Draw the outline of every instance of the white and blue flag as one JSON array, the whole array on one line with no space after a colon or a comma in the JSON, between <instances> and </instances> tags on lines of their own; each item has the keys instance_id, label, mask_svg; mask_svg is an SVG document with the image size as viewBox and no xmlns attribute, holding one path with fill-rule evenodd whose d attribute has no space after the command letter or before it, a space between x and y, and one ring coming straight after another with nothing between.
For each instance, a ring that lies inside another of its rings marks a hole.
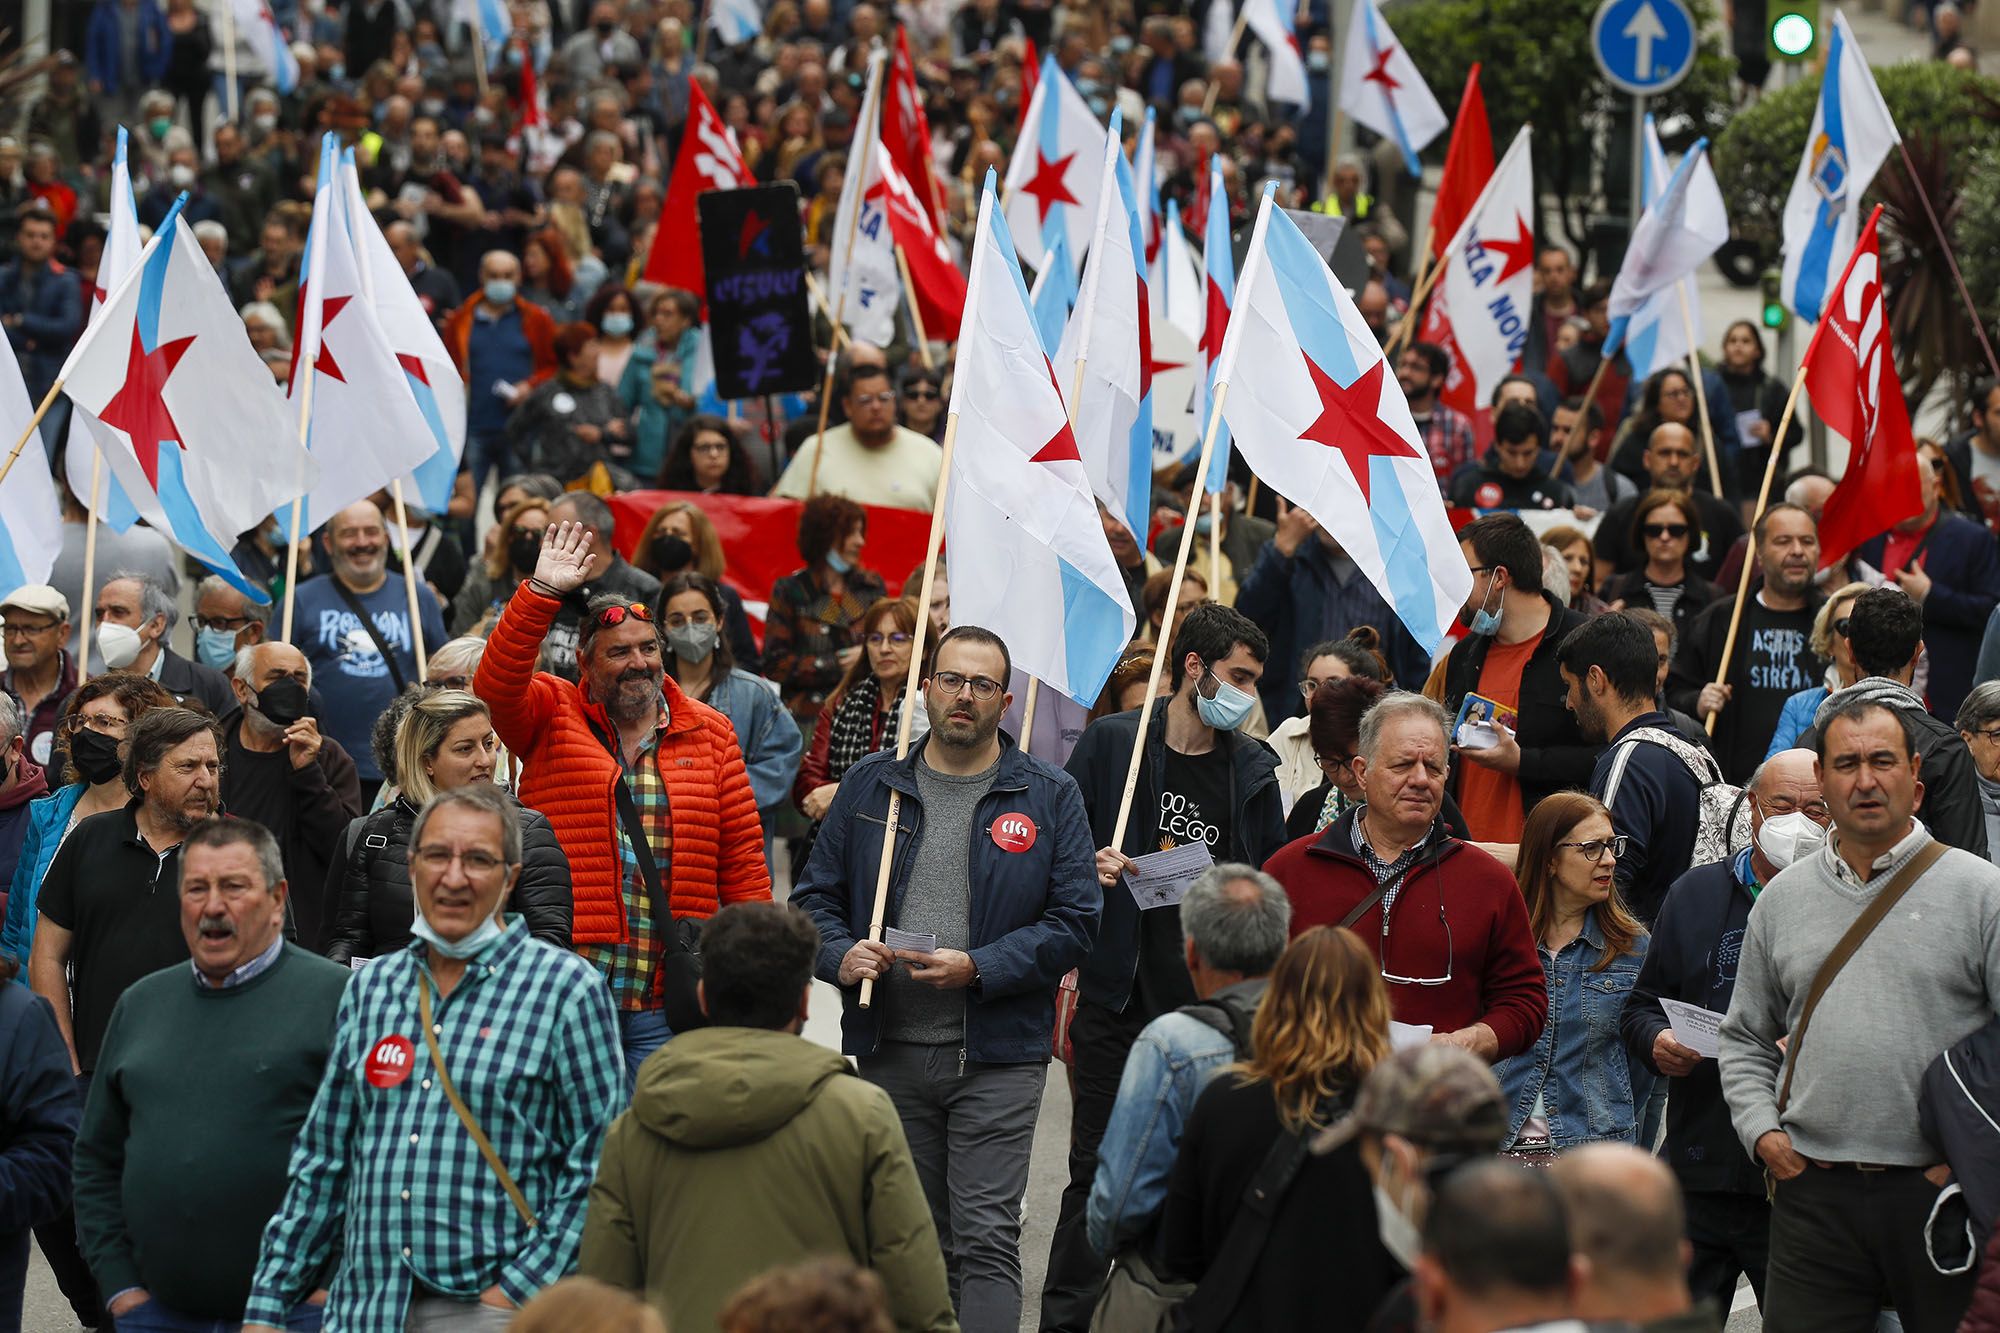
<instances>
[{"instance_id":1,"label":"white and blue flag","mask_svg":"<svg viewBox=\"0 0 2000 1333\"><path fill-rule=\"evenodd\" d=\"M1698 140L1672 174L1662 180L1663 154L1659 154L1657 136L1648 117L1647 206L1637 224L1609 297L1609 327L1603 354L1613 357L1623 347L1638 379L1663 366L1681 363L1690 352L1689 329L1694 308L1689 304L1687 319L1682 316L1683 295L1692 301L1690 275L1729 239L1729 227L1721 193L1706 156L1707 140Z\"/></svg>"}]
</instances>

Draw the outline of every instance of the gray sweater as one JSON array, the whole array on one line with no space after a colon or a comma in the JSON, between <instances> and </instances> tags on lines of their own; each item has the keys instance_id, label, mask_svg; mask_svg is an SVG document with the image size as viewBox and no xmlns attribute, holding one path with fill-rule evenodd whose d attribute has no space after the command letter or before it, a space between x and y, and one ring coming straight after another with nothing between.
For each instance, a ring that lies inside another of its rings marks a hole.
<instances>
[{"instance_id":1,"label":"gray sweater","mask_svg":"<svg viewBox=\"0 0 2000 1333\"><path fill-rule=\"evenodd\" d=\"M1769 1130L1784 1129L1798 1153L1820 1160L1928 1167L1940 1158L1919 1132L1917 1102L1922 1073L1938 1054L2000 1013L2000 869L1961 850L1947 850L1849 960L1821 1000L1803 1044L1782 1124L1775 1103L1784 1060L1775 1042L1794 1029L1815 975L1842 935L1906 860L1932 839L1919 822L1894 848L1863 886L1836 856L1837 833L1820 851L1780 873L1761 893L1748 920L1732 1002L1720 1030L1720 1078L1735 1130L1747 1151Z\"/></svg>"}]
</instances>

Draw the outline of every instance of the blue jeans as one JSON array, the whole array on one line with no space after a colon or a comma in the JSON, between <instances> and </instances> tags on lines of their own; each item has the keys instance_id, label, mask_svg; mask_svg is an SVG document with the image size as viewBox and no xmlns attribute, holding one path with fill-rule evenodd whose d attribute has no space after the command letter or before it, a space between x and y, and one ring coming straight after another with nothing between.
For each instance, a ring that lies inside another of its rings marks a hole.
<instances>
[{"instance_id":1,"label":"blue jeans","mask_svg":"<svg viewBox=\"0 0 2000 1333\"><path fill-rule=\"evenodd\" d=\"M151 1299L115 1318L116 1333L236 1333L242 1326L238 1320L219 1320L185 1315L172 1310L155 1299ZM299 1303L288 1313L284 1327L292 1333L319 1333L325 1306ZM105 1327L112 1326L108 1319Z\"/></svg>"},{"instance_id":2,"label":"blue jeans","mask_svg":"<svg viewBox=\"0 0 2000 1333\"><path fill-rule=\"evenodd\" d=\"M673 1035L667 1024L662 1009L647 1009L635 1011L621 1011L619 1017L621 1038L628 1075L628 1094L635 1086L640 1067L648 1056L662 1047Z\"/></svg>"},{"instance_id":3,"label":"blue jeans","mask_svg":"<svg viewBox=\"0 0 2000 1333\"><path fill-rule=\"evenodd\" d=\"M507 476L510 462L510 446L503 429L490 432L468 430L463 457L463 467L470 472L475 493L482 489L488 475L496 471L502 476Z\"/></svg>"}]
</instances>

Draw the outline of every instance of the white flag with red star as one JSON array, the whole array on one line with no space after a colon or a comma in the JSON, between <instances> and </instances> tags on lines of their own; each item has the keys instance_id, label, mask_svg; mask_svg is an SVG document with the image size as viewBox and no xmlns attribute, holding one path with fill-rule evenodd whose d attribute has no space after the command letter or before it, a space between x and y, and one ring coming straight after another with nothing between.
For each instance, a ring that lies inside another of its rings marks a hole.
<instances>
[{"instance_id":1,"label":"white flag with red star","mask_svg":"<svg viewBox=\"0 0 2000 1333\"><path fill-rule=\"evenodd\" d=\"M1019 256L1038 269L1042 265L1048 242L1056 228L1065 232L1072 256L1082 256L1088 247L1102 181L1102 126L1051 55L1044 59L1005 177L1005 218L1019 245Z\"/></svg>"},{"instance_id":2,"label":"white flag with red star","mask_svg":"<svg viewBox=\"0 0 2000 1333\"><path fill-rule=\"evenodd\" d=\"M1359 124L1396 143L1412 176L1422 175L1418 154L1450 123L1408 53L1391 30L1375 0L1357 0L1350 21L1340 81L1339 107Z\"/></svg>"},{"instance_id":3,"label":"white flag with red star","mask_svg":"<svg viewBox=\"0 0 2000 1333\"><path fill-rule=\"evenodd\" d=\"M1525 344L1529 326L1535 253L1533 184L1529 127L1523 126L1440 261L1447 265L1442 285L1449 309L1456 350L1472 380L1474 402L1485 403L1500 380L1515 369Z\"/></svg>"}]
</instances>

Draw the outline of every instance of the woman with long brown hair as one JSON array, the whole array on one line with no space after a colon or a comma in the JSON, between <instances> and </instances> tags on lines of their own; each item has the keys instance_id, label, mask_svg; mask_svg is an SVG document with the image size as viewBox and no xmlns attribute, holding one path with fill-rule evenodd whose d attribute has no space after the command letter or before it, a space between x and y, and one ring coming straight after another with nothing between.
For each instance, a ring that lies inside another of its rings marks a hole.
<instances>
[{"instance_id":1,"label":"woman with long brown hair","mask_svg":"<svg viewBox=\"0 0 2000 1333\"><path fill-rule=\"evenodd\" d=\"M1197 1329L1253 1331L1275 1329L1360 1330L1403 1272L1379 1241L1370 1178L1352 1140L1325 1156L1305 1155L1289 1185L1275 1195L1269 1233L1249 1275L1218 1289L1224 1273L1208 1277L1243 1206L1245 1191L1279 1145L1292 1146L1338 1118L1350 1103L1362 1079L1390 1050L1388 993L1370 948L1347 929L1319 925L1300 934L1279 957L1251 1028L1251 1056L1210 1080L1190 1114L1170 1180L1158 1234L1164 1274L1198 1284L1191 1304ZM1339 1300L1327 1300L1328 1256L1339 1256ZM1260 874L1244 866L1242 879Z\"/></svg>"},{"instance_id":2,"label":"woman with long brown hair","mask_svg":"<svg viewBox=\"0 0 2000 1333\"><path fill-rule=\"evenodd\" d=\"M1635 1142L1653 1078L1645 1066L1629 1056L1620 1038L1619 1016L1645 955L1649 936L1620 900L1613 872L1627 839L1615 833L1608 809L1588 794L1568 790L1545 797L1530 813L1523 830L1515 867L1546 978L1549 1001L1547 1019L1533 1048L1498 1062L1494 1070L1510 1103L1510 1146L1519 1150L1555 1150L1595 1141Z\"/></svg>"},{"instance_id":3,"label":"woman with long brown hair","mask_svg":"<svg viewBox=\"0 0 2000 1333\"><path fill-rule=\"evenodd\" d=\"M793 787L793 803L814 824L808 845L833 798L844 771L869 754L893 746L917 621L915 601L882 597L867 609L856 626L863 652L852 661L818 715L811 740ZM929 723L921 704L912 712L913 738Z\"/></svg>"}]
</instances>

